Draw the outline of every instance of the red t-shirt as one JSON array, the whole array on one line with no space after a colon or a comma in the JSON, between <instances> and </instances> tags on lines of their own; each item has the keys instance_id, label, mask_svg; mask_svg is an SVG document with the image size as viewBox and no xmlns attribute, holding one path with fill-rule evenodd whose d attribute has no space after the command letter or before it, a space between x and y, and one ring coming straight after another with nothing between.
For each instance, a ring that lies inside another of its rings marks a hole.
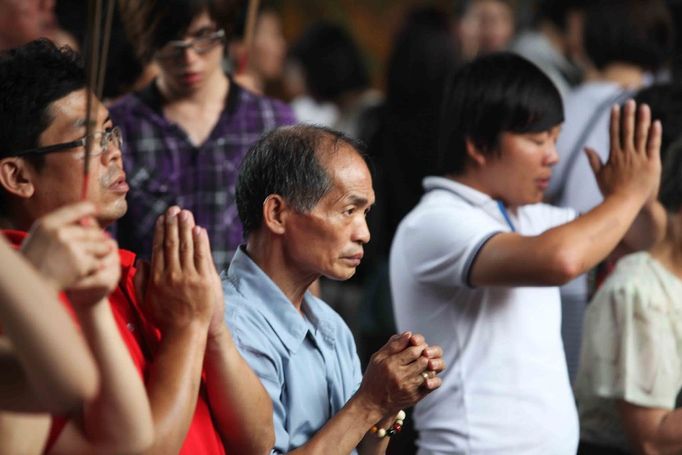
<instances>
[{"instance_id":1,"label":"red t-shirt","mask_svg":"<svg viewBox=\"0 0 682 455\"><path fill-rule=\"evenodd\" d=\"M136 298L135 289L133 281L136 271L134 266L135 254L125 250L119 250L122 272L119 284L109 298L113 314L121 336L129 351L134 363L146 382L149 368L160 339L160 332L151 322L146 319ZM195 412L180 453L184 455L219 454L226 454L221 439L214 425L210 411L204 382L202 382ZM45 451L49 451L66 423L66 419L55 416ZM1 231L14 246L18 247L27 235L24 231ZM63 294L61 298L71 313L70 303Z\"/></svg>"}]
</instances>

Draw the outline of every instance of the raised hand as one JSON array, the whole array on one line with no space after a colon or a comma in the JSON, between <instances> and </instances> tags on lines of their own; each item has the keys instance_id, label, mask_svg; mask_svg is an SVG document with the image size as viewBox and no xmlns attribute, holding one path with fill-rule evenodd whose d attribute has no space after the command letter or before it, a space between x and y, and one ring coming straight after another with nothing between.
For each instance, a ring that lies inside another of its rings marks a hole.
<instances>
[{"instance_id":1,"label":"raised hand","mask_svg":"<svg viewBox=\"0 0 682 455\"><path fill-rule=\"evenodd\" d=\"M610 152L608 162L603 165L594 149L585 148L589 162L596 177L600 189L605 196L616 193L623 193L627 196L642 197L646 200L656 196L660 182L661 169L660 152L662 129L659 120L651 122L651 112L648 106L644 104L640 106L636 116L637 107L633 100L628 100L622 110L617 106L612 107L610 123Z\"/></svg>"},{"instance_id":2,"label":"raised hand","mask_svg":"<svg viewBox=\"0 0 682 455\"><path fill-rule=\"evenodd\" d=\"M168 209L156 222L154 236L151 265L145 295L146 308L161 330L181 329L196 324L207 330L214 308L215 293L213 276L215 272L205 230L196 226L192 213L174 206Z\"/></svg>"},{"instance_id":3,"label":"raised hand","mask_svg":"<svg viewBox=\"0 0 682 455\"><path fill-rule=\"evenodd\" d=\"M34 223L30 230L27 238L22 245L21 250L26 259L50 282L59 290L64 290L97 271L101 266L101 260L111 253L112 246L106 233L100 229L92 219L95 214L95 206L87 201L63 207L41 218Z\"/></svg>"}]
</instances>

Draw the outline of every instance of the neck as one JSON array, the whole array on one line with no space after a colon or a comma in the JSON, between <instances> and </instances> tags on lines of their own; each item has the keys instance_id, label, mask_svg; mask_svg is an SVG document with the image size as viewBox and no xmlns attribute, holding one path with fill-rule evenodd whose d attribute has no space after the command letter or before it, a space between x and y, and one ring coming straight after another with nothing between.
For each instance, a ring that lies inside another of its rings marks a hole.
<instances>
[{"instance_id":1,"label":"neck","mask_svg":"<svg viewBox=\"0 0 682 455\"><path fill-rule=\"evenodd\" d=\"M494 190L494 185L489 182L486 174L478 172L469 168L462 174L456 175L446 175L445 177L449 179L465 185L485 194L496 200L502 200L501 194ZM504 204L508 209L515 209L516 207Z\"/></svg>"},{"instance_id":2,"label":"neck","mask_svg":"<svg viewBox=\"0 0 682 455\"><path fill-rule=\"evenodd\" d=\"M603 81L616 83L622 87L630 89L637 89L642 87L644 83L644 75L645 73L643 69L635 65L624 63L611 63L601 70L593 70L587 73L586 79L594 81Z\"/></svg>"},{"instance_id":3,"label":"neck","mask_svg":"<svg viewBox=\"0 0 682 455\"><path fill-rule=\"evenodd\" d=\"M251 258L270 278L282 291L295 308L300 312L304 296L310 285L320 276L315 274L302 271L284 254L285 250L281 238L260 232L249 236L247 243L246 250Z\"/></svg>"},{"instance_id":4,"label":"neck","mask_svg":"<svg viewBox=\"0 0 682 455\"><path fill-rule=\"evenodd\" d=\"M672 214L668 213L666 231L662 239L653 246L649 251L652 256L667 267L671 271L676 275L682 279L682 213Z\"/></svg>"},{"instance_id":5,"label":"neck","mask_svg":"<svg viewBox=\"0 0 682 455\"><path fill-rule=\"evenodd\" d=\"M190 102L188 103L203 105L218 101L222 104L229 90L229 80L222 70L218 70L208 77L204 84L195 90L189 91L184 91L176 89L169 85L162 75L158 77L157 82L158 88L166 103L171 104L177 102Z\"/></svg>"}]
</instances>

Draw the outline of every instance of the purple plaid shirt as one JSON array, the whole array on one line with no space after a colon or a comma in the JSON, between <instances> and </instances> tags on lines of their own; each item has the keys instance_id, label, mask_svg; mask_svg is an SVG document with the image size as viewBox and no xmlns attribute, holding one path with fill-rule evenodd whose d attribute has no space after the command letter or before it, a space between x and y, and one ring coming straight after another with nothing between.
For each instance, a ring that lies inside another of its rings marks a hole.
<instances>
[{"instance_id":1,"label":"purple plaid shirt","mask_svg":"<svg viewBox=\"0 0 682 455\"><path fill-rule=\"evenodd\" d=\"M120 246L148 259L151 255L154 222L169 206L176 204L193 212L198 225L206 228L210 238L214 261L219 271L227 268L232 256L243 239L235 198L235 187L240 165L249 147L264 133L281 125L293 124L295 120L292 110L284 103L253 94L231 81L224 111L206 141L198 147L193 145L185 131L164 117L161 108L161 96L154 83L140 92L127 95L110 108L112 121L121 128L124 139L124 164L130 189L127 214L117 223L115 230Z\"/></svg>"}]
</instances>

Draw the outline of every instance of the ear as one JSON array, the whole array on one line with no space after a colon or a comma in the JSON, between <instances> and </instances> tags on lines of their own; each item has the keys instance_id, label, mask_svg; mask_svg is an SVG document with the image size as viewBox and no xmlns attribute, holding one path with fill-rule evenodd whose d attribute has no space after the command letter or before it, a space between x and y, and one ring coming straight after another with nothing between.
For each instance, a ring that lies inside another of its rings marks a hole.
<instances>
[{"instance_id":1,"label":"ear","mask_svg":"<svg viewBox=\"0 0 682 455\"><path fill-rule=\"evenodd\" d=\"M475 145L473 141L469 138L465 139L465 143L467 155L472 163L477 167L484 167L486 163L486 156L479 147Z\"/></svg>"},{"instance_id":2,"label":"ear","mask_svg":"<svg viewBox=\"0 0 682 455\"><path fill-rule=\"evenodd\" d=\"M33 183L35 172L31 166L24 159L15 157L0 159L0 186L7 192L17 197L29 199L35 192L35 187Z\"/></svg>"},{"instance_id":3,"label":"ear","mask_svg":"<svg viewBox=\"0 0 682 455\"><path fill-rule=\"evenodd\" d=\"M265 200L263 204L263 224L273 233L279 235L284 234L287 215L290 209L283 198L277 194L270 194Z\"/></svg>"}]
</instances>

